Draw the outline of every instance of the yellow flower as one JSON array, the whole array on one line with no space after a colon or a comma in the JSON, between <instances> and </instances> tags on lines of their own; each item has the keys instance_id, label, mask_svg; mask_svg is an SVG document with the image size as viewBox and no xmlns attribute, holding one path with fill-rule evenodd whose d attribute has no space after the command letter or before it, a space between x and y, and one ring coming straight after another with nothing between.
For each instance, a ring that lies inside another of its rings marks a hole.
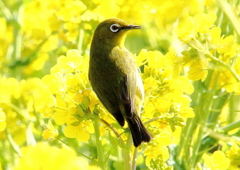
<instances>
[{"instance_id":1,"label":"yellow flower","mask_svg":"<svg viewBox=\"0 0 240 170\"><path fill-rule=\"evenodd\" d=\"M175 80L176 82L176 84L175 89L177 85L178 89L179 87L179 90L183 92L188 94L192 94L194 92L194 88L192 84L189 79L185 76L180 76L182 77L177 77L179 78Z\"/></svg>"},{"instance_id":2,"label":"yellow flower","mask_svg":"<svg viewBox=\"0 0 240 170\"><path fill-rule=\"evenodd\" d=\"M61 26L61 24L56 15L50 15L48 19L48 23L49 27L52 31L58 31L59 27Z\"/></svg>"},{"instance_id":3,"label":"yellow flower","mask_svg":"<svg viewBox=\"0 0 240 170\"><path fill-rule=\"evenodd\" d=\"M47 61L49 57L48 55L47 52L55 50L58 47L56 43L57 42L59 37L56 35L51 35L53 36L49 36L47 41L42 45L41 49L40 49L43 53L40 58L41 58L40 61L37 62L34 66L34 68L38 68L39 70L40 66L43 66L44 62L43 64L43 61ZM40 64L41 64L41 65L37 67L37 65L36 67L37 63ZM45 51L46 53L44 53Z\"/></svg>"},{"instance_id":4,"label":"yellow flower","mask_svg":"<svg viewBox=\"0 0 240 170\"><path fill-rule=\"evenodd\" d=\"M240 93L240 82L235 82L237 83L228 84L224 86L226 89L226 91L230 93L233 92L236 94L234 95L239 95Z\"/></svg>"},{"instance_id":5,"label":"yellow flower","mask_svg":"<svg viewBox=\"0 0 240 170\"><path fill-rule=\"evenodd\" d=\"M156 145L161 146L167 146L171 144L171 137L172 135L170 131L166 130L157 135L155 135L153 141L159 143Z\"/></svg>"},{"instance_id":6,"label":"yellow flower","mask_svg":"<svg viewBox=\"0 0 240 170\"><path fill-rule=\"evenodd\" d=\"M68 114L68 112L67 107L65 111L65 108L56 108L54 109L55 111L53 115L54 120L57 125L62 125L66 122L66 118Z\"/></svg>"},{"instance_id":7,"label":"yellow flower","mask_svg":"<svg viewBox=\"0 0 240 170\"><path fill-rule=\"evenodd\" d=\"M221 28L217 27L215 27L211 29L209 34L210 44L210 49L213 54L216 54L213 52L217 52L221 55L219 55L219 59L220 59L226 63L228 64L229 63L229 59L232 58L238 53L237 50L239 47L235 40L234 36L226 36L228 37L221 36Z\"/></svg>"},{"instance_id":8,"label":"yellow flower","mask_svg":"<svg viewBox=\"0 0 240 170\"><path fill-rule=\"evenodd\" d=\"M88 82L88 78L86 74L81 73L77 73L75 74L70 74L65 76L66 82L65 82L67 86L68 90L68 92L75 93L75 94L80 92L83 89L85 89L85 85L86 86Z\"/></svg>"},{"instance_id":9,"label":"yellow flower","mask_svg":"<svg viewBox=\"0 0 240 170\"><path fill-rule=\"evenodd\" d=\"M79 34L78 25L77 23L69 22L68 22L64 24L63 27L63 28L67 30L66 34L65 35L67 40L70 41L76 41L78 34Z\"/></svg>"},{"instance_id":10,"label":"yellow flower","mask_svg":"<svg viewBox=\"0 0 240 170\"><path fill-rule=\"evenodd\" d=\"M41 113L46 117L51 117L53 113L55 105L56 105L56 101L53 95L50 94L49 91L45 90L47 91L41 95L36 97L35 100L35 105L36 111L40 112Z\"/></svg>"},{"instance_id":11,"label":"yellow flower","mask_svg":"<svg viewBox=\"0 0 240 170\"><path fill-rule=\"evenodd\" d=\"M69 21L73 22L78 23L81 21L81 15L83 11L87 9L87 8L83 3L82 1L65 1L64 4L64 6L60 8L61 9L57 12L57 16L61 18L64 21Z\"/></svg>"},{"instance_id":12,"label":"yellow flower","mask_svg":"<svg viewBox=\"0 0 240 170\"><path fill-rule=\"evenodd\" d=\"M217 48L217 45L221 37L221 28L219 27L213 27L211 30L210 28L209 35L210 40L208 40L212 43L210 45L214 47L215 48Z\"/></svg>"},{"instance_id":13,"label":"yellow flower","mask_svg":"<svg viewBox=\"0 0 240 170\"><path fill-rule=\"evenodd\" d=\"M165 67L165 58L161 52L157 51L148 51L147 56L148 66L151 68L163 68L164 65Z\"/></svg>"},{"instance_id":14,"label":"yellow flower","mask_svg":"<svg viewBox=\"0 0 240 170\"><path fill-rule=\"evenodd\" d=\"M218 43L218 49L217 49L219 53L228 53L232 51L230 50L234 50L233 53L234 53L236 49L235 48L233 49L231 48L235 46L233 45L236 45L234 38L234 36L228 36L228 37L221 39L220 40Z\"/></svg>"},{"instance_id":15,"label":"yellow flower","mask_svg":"<svg viewBox=\"0 0 240 170\"><path fill-rule=\"evenodd\" d=\"M155 109L157 109L154 111L157 111L161 113L167 113L170 107L172 102L169 100L168 96L162 96L158 98L156 98L156 99L152 101ZM152 116L151 114L150 118Z\"/></svg>"},{"instance_id":16,"label":"yellow flower","mask_svg":"<svg viewBox=\"0 0 240 170\"><path fill-rule=\"evenodd\" d=\"M147 62L144 66L143 81L144 81L145 95L144 111L142 115L149 118L156 117L162 117L157 121L150 124L161 129L171 126L174 131L176 125L184 125L184 118L194 117L193 109L189 107L191 100L190 96L184 95L185 93L189 94L193 93L194 89L192 84L186 76L180 76L178 75L173 78L172 74L174 66L174 61L173 61L176 57L173 52L169 53L165 57L159 52L154 52L142 50L139 56L139 63ZM181 63L181 59L179 59L178 63ZM167 60L166 57L170 57ZM173 57L173 59L170 58Z\"/></svg>"},{"instance_id":17,"label":"yellow flower","mask_svg":"<svg viewBox=\"0 0 240 170\"><path fill-rule=\"evenodd\" d=\"M23 68L23 70L24 74L29 75L31 75L34 71L38 71L42 69L46 61L48 61L49 57L48 54L44 54L44 53L40 56L42 57L39 57L33 61L28 65Z\"/></svg>"},{"instance_id":18,"label":"yellow flower","mask_svg":"<svg viewBox=\"0 0 240 170\"><path fill-rule=\"evenodd\" d=\"M0 103L9 103L11 101L11 97L17 98L16 99L20 97L20 89L19 82L14 78L10 78L0 77Z\"/></svg>"},{"instance_id":19,"label":"yellow flower","mask_svg":"<svg viewBox=\"0 0 240 170\"><path fill-rule=\"evenodd\" d=\"M144 88L146 92L146 93L151 92L151 91L156 89L158 84L158 81L152 77L146 77L148 78L144 79Z\"/></svg>"},{"instance_id":20,"label":"yellow flower","mask_svg":"<svg viewBox=\"0 0 240 170\"><path fill-rule=\"evenodd\" d=\"M149 144L144 153L144 156L146 156L146 160L145 161L146 165L150 168L151 166L151 162L153 162L155 163L156 160L156 163L163 162L167 161L169 158L169 154L168 150L166 146L160 146L156 145L152 146L153 145L149 146Z\"/></svg>"},{"instance_id":21,"label":"yellow flower","mask_svg":"<svg viewBox=\"0 0 240 170\"><path fill-rule=\"evenodd\" d=\"M165 56L166 60L166 65L170 67L173 67L173 72L172 76L174 79L179 78L177 77L181 74L179 73L182 73L183 69L182 57L178 56L172 47L170 47L168 52Z\"/></svg>"},{"instance_id":22,"label":"yellow flower","mask_svg":"<svg viewBox=\"0 0 240 170\"><path fill-rule=\"evenodd\" d=\"M227 170L229 166L230 162L230 160L225 156L224 152L220 151L216 151L210 156L206 155L204 158L204 161L207 167L210 168L212 169L210 170Z\"/></svg>"},{"instance_id":23,"label":"yellow flower","mask_svg":"<svg viewBox=\"0 0 240 170\"><path fill-rule=\"evenodd\" d=\"M51 122L52 121L48 121L48 125L47 123L46 128L42 133L42 137L45 139L52 138L56 138L58 135L58 130L54 128L54 127Z\"/></svg>"},{"instance_id":24,"label":"yellow flower","mask_svg":"<svg viewBox=\"0 0 240 170\"><path fill-rule=\"evenodd\" d=\"M206 59L202 59L200 60L194 61L191 65L188 72L188 78L192 80L197 80L201 79L203 82L206 78L208 73L208 61Z\"/></svg>"},{"instance_id":25,"label":"yellow flower","mask_svg":"<svg viewBox=\"0 0 240 170\"><path fill-rule=\"evenodd\" d=\"M234 67L233 67L237 74L240 75L240 57L237 57L235 63L234 62Z\"/></svg>"},{"instance_id":26,"label":"yellow flower","mask_svg":"<svg viewBox=\"0 0 240 170\"><path fill-rule=\"evenodd\" d=\"M42 82L46 85L47 85L52 94L57 94L65 92L67 88L64 85L63 80L64 82L63 77L61 73L57 72L58 73L54 73L50 75L47 75L42 78Z\"/></svg>"},{"instance_id":27,"label":"yellow flower","mask_svg":"<svg viewBox=\"0 0 240 170\"><path fill-rule=\"evenodd\" d=\"M209 33L216 19L216 14L212 13L205 14L203 13L199 13L192 17L190 16L185 18L182 20L181 20L176 29L176 33L177 33L179 39L184 42L187 43L193 38L198 37L198 33L200 33L204 34Z\"/></svg>"},{"instance_id":28,"label":"yellow flower","mask_svg":"<svg viewBox=\"0 0 240 170\"><path fill-rule=\"evenodd\" d=\"M178 26L175 31L176 31L177 34L179 39L184 42L186 43L192 39L192 38L196 36L194 30L194 18L192 17L188 17L183 20L181 20L179 24L178 25Z\"/></svg>"},{"instance_id":29,"label":"yellow flower","mask_svg":"<svg viewBox=\"0 0 240 170\"><path fill-rule=\"evenodd\" d=\"M5 119L6 121L6 116L4 112L3 112L1 108L0 109L0 131L2 131L6 128L6 124Z\"/></svg>"},{"instance_id":30,"label":"yellow flower","mask_svg":"<svg viewBox=\"0 0 240 170\"><path fill-rule=\"evenodd\" d=\"M89 166L87 161L81 157L77 157L76 153L71 149L69 148L59 148L51 146L46 143L37 143L36 146L28 146L21 149L23 157L19 158L19 162L18 165L13 168L13 170L31 170L36 169L47 170L51 169L64 170L68 169L71 170L100 170L100 168L92 166Z\"/></svg>"},{"instance_id":31,"label":"yellow flower","mask_svg":"<svg viewBox=\"0 0 240 170\"><path fill-rule=\"evenodd\" d=\"M6 57L9 49L9 47L11 44L13 40L13 33L14 35L13 27L8 23L7 22L5 18L1 17L0 18L0 40L1 44L0 49L0 70L4 70L2 69L6 67L5 60L8 58Z\"/></svg>"},{"instance_id":32,"label":"yellow flower","mask_svg":"<svg viewBox=\"0 0 240 170\"><path fill-rule=\"evenodd\" d=\"M23 145L26 141L27 136L26 132L27 134L27 129L26 125L22 124L22 125L15 126L15 127L10 129L10 132L13 137L14 141L15 143L16 141L16 144L20 146ZM9 123L6 124L9 126ZM16 122L15 123L16 125Z\"/></svg>"},{"instance_id":33,"label":"yellow flower","mask_svg":"<svg viewBox=\"0 0 240 170\"><path fill-rule=\"evenodd\" d=\"M139 67L147 63L147 61L148 51L146 49L142 49L138 55L136 58L135 56L136 60L137 67Z\"/></svg>"},{"instance_id":34,"label":"yellow flower","mask_svg":"<svg viewBox=\"0 0 240 170\"><path fill-rule=\"evenodd\" d=\"M190 102L192 101L190 97L186 95L176 95L174 93L169 95L174 95L170 98L173 98L173 101L176 103L181 103L181 105L188 106L189 106Z\"/></svg>"},{"instance_id":35,"label":"yellow flower","mask_svg":"<svg viewBox=\"0 0 240 170\"><path fill-rule=\"evenodd\" d=\"M214 13L209 13L207 14L203 13L199 13L194 16L195 26L196 32L203 33L203 34L208 33L214 24L214 23L217 18L216 14Z\"/></svg>"},{"instance_id":36,"label":"yellow flower","mask_svg":"<svg viewBox=\"0 0 240 170\"><path fill-rule=\"evenodd\" d=\"M91 121L87 120L87 116L82 107L84 107L83 105L78 107L74 106L69 107L68 111L68 115L66 117L66 123L67 125L64 130L64 135L69 138L76 138L81 142L85 142L89 140L90 138L90 134L94 132L93 126Z\"/></svg>"},{"instance_id":37,"label":"yellow flower","mask_svg":"<svg viewBox=\"0 0 240 170\"><path fill-rule=\"evenodd\" d=\"M61 96L63 95L56 95L56 107L55 107L53 116L54 120L55 121L57 125L62 125L66 122L66 118L68 114L68 109L67 104L63 97ZM69 107L71 107L70 105Z\"/></svg>"},{"instance_id":38,"label":"yellow flower","mask_svg":"<svg viewBox=\"0 0 240 170\"><path fill-rule=\"evenodd\" d=\"M217 86L220 87L218 88L224 87L228 93L232 93L233 92L237 94L239 94L240 92L240 83L236 81L236 80L233 76L228 70L224 69L220 70L217 72L213 75L214 79L215 77L218 78ZM212 85L214 85L217 83L214 81L212 81Z\"/></svg>"},{"instance_id":39,"label":"yellow flower","mask_svg":"<svg viewBox=\"0 0 240 170\"><path fill-rule=\"evenodd\" d=\"M85 101L83 104L88 107L89 107L91 114L95 108L100 102L96 95L93 91L89 89L86 89L82 91L82 94L85 96L83 101Z\"/></svg>"},{"instance_id":40,"label":"yellow flower","mask_svg":"<svg viewBox=\"0 0 240 170\"><path fill-rule=\"evenodd\" d=\"M120 11L120 7L117 4L116 0L110 1L102 0L104 1L100 0L96 0L92 1L96 4L96 8L93 11L96 15L101 16L103 17L101 18L108 18L112 17L117 16L117 15Z\"/></svg>"},{"instance_id":41,"label":"yellow flower","mask_svg":"<svg viewBox=\"0 0 240 170\"><path fill-rule=\"evenodd\" d=\"M62 56L58 57L57 66L58 64L59 70L61 70L66 73L76 72L74 71L79 70L80 70L82 65L82 58L78 50L69 50L66 55L67 56Z\"/></svg>"},{"instance_id":42,"label":"yellow flower","mask_svg":"<svg viewBox=\"0 0 240 170\"><path fill-rule=\"evenodd\" d=\"M47 85L48 89L52 94L44 94L45 99L40 102L37 102L37 110L43 112L43 108L48 113L47 116L51 117L54 112L53 117L57 125L61 125L65 124L67 125L64 130L64 136L71 138L76 138L80 141L85 142L90 139L90 134L93 133L93 128L89 120L90 116L96 105L99 101L91 90L86 88L89 87L87 72L89 68L85 67L89 60L81 56L78 50L69 50L66 55L59 57L57 63L51 70L51 74L46 76L41 79ZM37 101L41 100L37 97Z\"/></svg>"},{"instance_id":43,"label":"yellow flower","mask_svg":"<svg viewBox=\"0 0 240 170\"><path fill-rule=\"evenodd\" d=\"M81 18L83 21L87 21L88 22L92 20L97 20L98 18L98 17L94 12L90 10L86 10L81 16ZM86 24L84 29L87 30L92 30L92 25L88 24Z\"/></svg>"},{"instance_id":44,"label":"yellow flower","mask_svg":"<svg viewBox=\"0 0 240 170\"><path fill-rule=\"evenodd\" d=\"M229 150L226 151L226 154L227 156L230 160L230 169L233 170L238 169L240 165L240 148L238 144L236 143L234 143Z\"/></svg>"},{"instance_id":45,"label":"yellow flower","mask_svg":"<svg viewBox=\"0 0 240 170\"><path fill-rule=\"evenodd\" d=\"M28 101L29 100L34 98L35 97L42 96L43 94L44 93L49 92L46 85L40 80L42 79L36 78L31 78L33 79L28 79L26 80L22 79L20 83L20 87L21 97L22 95L24 99Z\"/></svg>"},{"instance_id":46,"label":"yellow flower","mask_svg":"<svg viewBox=\"0 0 240 170\"><path fill-rule=\"evenodd\" d=\"M93 128L92 130L91 123L89 122L73 122L73 125L67 125L64 130L64 135L69 138L75 138L79 141L81 142L85 142L89 140L90 138L90 133L93 133Z\"/></svg>"},{"instance_id":47,"label":"yellow flower","mask_svg":"<svg viewBox=\"0 0 240 170\"><path fill-rule=\"evenodd\" d=\"M192 108L188 106L184 106L186 107L181 108L180 113L180 115L186 118L193 118L195 116L194 112Z\"/></svg>"}]
</instances>

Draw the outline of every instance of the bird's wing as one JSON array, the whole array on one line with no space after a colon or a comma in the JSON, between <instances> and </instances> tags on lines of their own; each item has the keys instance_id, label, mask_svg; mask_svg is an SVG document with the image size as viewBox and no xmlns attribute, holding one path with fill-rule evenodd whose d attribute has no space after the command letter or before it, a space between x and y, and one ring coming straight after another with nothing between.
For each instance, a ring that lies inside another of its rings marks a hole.
<instances>
[{"instance_id":1,"label":"bird's wing","mask_svg":"<svg viewBox=\"0 0 240 170\"><path fill-rule=\"evenodd\" d=\"M142 80L140 73L140 69L137 69L136 78L136 87L137 85L136 89L137 87L136 91L136 95L142 100L144 99L144 88Z\"/></svg>"},{"instance_id":2,"label":"bird's wing","mask_svg":"<svg viewBox=\"0 0 240 170\"><path fill-rule=\"evenodd\" d=\"M144 95L144 88L142 80L140 75L140 71L138 68L136 76L136 94L134 98L134 113L139 114L140 114L141 108L143 103Z\"/></svg>"},{"instance_id":3,"label":"bird's wing","mask_svg":"<svg viewBox=\"0 0 240 170\"><path fill-rule=\"evenodd\" d=\"M120 69L116 68L116 66L113 61L108 57L110 56L103 58L99 58L104 55L106 54L104 52L101 56L101 51L100 51L97 56L90 58L91 62L90 61L89 77L92 87L99 99L104 106L116 119L121 126L125 125L124 124L124 118L122 113L120 110L119 102L120 98L117 92L118 90L119 84L124 76L124 75Z\"/></svg>"},{"instance_id":4,"label":"bird's wing","mask_svg":"<svg viewBox=\"0 0 240 170\"><path fill-rule=\"evenodd\" d=\"M115 94L110 92L109 90L101 89L101 90L98 88L94 88L94 90L98 97L101 102L106 108L115 118L121 126L124 126L124 118L119 109L118 103L116 99L117 99L117 95L116 97Z\"/></svg>"},{"instance_id":5,"label":"bird's wing","mask_svg":"<svg viewBox=\"0 0 240 170\"><path fill-rule=\"evenodd\" d=\"M114 61L123 74L120 78L120 80L118 86L115 90L115 94L118 95L119 99L119 106L121 111L123 115L130 118L133 116L134 112L134 98L136 93L137 73L137 68L135 64L134 60L131 54L125 49L117 46L118 47L113 48L110 54L110 58Z\"/></svg>"}]
</instances>

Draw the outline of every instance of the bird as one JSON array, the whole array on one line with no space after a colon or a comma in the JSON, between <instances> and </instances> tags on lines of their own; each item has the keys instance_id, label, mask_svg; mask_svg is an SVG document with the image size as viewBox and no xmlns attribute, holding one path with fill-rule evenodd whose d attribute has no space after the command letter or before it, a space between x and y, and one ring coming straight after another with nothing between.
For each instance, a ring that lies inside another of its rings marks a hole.
<instances>
[{"instance_id":1,"label":"bird","mask_svg":"<svg viewBox=\"0 0 240 170\"><path fill-rule=\"evenodd\" d=\"M142 28L137 25L129 25L123 20L116 18L111 18L103 21L97 26L94 32L90 49L89 71L88 76L93 90L103 105L113 116L122 127L123 127L126 121L132 136L134 146L137 147L143 142L150 142L152 135L147 130L143 124L139 116L144 96L144 89L142 80L134 59L131 53L124 47L124 42L128 31Z\"/></svg>"}]
</instances>

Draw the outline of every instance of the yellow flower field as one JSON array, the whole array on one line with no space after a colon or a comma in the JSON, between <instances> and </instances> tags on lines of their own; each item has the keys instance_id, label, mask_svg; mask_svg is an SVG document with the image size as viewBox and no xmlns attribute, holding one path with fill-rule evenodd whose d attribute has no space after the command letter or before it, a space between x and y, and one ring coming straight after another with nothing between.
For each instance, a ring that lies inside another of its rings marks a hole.
<instances>
[{"instance_id":1,"label":"yellow flower field","mask_svg":"<svg viewBox=\"0 0 240 170\"><path fill-rule=\"evenodd\" d=\"M233 170L240 169L240 31L240 2L236 0L146 0L91 0L1 0L0 5L0 149L0 170L66 169L73 170L77 169L98 170L191 170L195 169L218 170ZM125 45L132 54L140 71L144 85L145 97L141 115L141 119L146 127L153 136L151 142L143 144L136 149L131 144L131 136L127 126L121 127L102 105L93 91L88 78L88 72L90 45L95 28L102 20L113 17L120 18L131 24L141 25L142 29L134 31L128 34Z\"/></svg>"}]
</instances>

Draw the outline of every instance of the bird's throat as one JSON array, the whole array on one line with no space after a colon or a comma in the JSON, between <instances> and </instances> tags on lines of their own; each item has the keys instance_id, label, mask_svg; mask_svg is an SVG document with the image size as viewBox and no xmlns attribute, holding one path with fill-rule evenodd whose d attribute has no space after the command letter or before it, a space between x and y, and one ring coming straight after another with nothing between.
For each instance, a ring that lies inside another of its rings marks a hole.
<instances>
[{"instance_id":1,"label":"bird's throat","mask_svg":"<svg viewBox=\"0 0 240 170\"><path fill-rule=\"evenodd\" d=\"M119 42L118 43L119 47L124 48L125 47L124 44L126 36L126 34L124 34L124 36L123 34L121 38L119 38Z\"/></svg>"}]
</instances>

